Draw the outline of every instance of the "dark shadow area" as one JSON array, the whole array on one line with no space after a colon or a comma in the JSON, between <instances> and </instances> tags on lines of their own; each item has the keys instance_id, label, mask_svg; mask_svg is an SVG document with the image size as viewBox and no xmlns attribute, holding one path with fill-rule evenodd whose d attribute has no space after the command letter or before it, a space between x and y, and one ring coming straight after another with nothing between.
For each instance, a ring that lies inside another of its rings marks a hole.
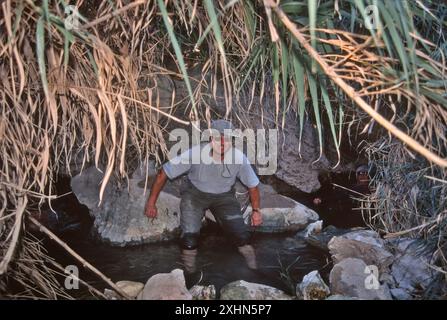
<instances>
[{"instance_id":1,"label":"dark shadow area","mask_svg":"<svg viewBox=\"0 0 447 320\"><path fill-rule=\"evenodd\" d=\"M366 226L359 210L360 202L355 198L362 198L362 195L368 195L370 192L367 181L359 181L360 178L357 172L336 173L322 172L319 176L321 187L319 190L313 193L306 193L290 186L273 176L262 179L264 183L267 183L273 186L277 192L291 198L316 211L319 215L321 220L323 220L323 227L331 225L340 228L364 227Z\"/></svg>"},{"instance_id":2,"label":"dark shadow area","mask_svg":"<svg viewBox=\"0 0 447 320\"><path fill-rule=\"evenodd\" d=\"M56 199L52 199L51 202L47 202L41 207L40 212L35 211L33 215L36 219L57 235L61 237L79 236L88 237L94 220L90 215L87 207L81 204L73 193L71 189L69 176L59 175L55 183Z\"/></svg>"}]
</instances>

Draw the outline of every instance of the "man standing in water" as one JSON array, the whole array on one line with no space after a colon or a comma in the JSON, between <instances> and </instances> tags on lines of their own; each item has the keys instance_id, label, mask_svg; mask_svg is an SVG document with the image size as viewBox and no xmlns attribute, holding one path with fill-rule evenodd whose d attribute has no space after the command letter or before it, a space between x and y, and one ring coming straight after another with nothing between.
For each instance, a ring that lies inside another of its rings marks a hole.
<instances>
[{"instance_id":1,"label":"man standing in water","mask_svg":"<svg viewBox=\"0 0 447 320\"><path fill-rule=\"evenodd\" d=\"M249 268L257 269L256 257L254 249L249 243L250 237L248 226L244 223L240 205L235 196L234 186L237 177L248 189L252 209L251 220L252 226L258 226L263 223L260 208L259 180L245 155L232 145L232 132L234 128L230 121L222 120L216 120L211 123L212 136L210 143L203 145L197 145L180 155L165 163L158 173L152 186L145 210L145 214L150 218L156 218L157 214L156 201L167 179L174 179L187 173L187 185L183 188L180 205L181 215L180 219L181 235L182 259L186 271L190 273L195 272L195 264L198 242L202 220L206 210L210 209L216 219L221 225L239 251L243 256ZM200 157L199 164L192 161L193 155L198 153Z\"/></svg>"}]
</instances>

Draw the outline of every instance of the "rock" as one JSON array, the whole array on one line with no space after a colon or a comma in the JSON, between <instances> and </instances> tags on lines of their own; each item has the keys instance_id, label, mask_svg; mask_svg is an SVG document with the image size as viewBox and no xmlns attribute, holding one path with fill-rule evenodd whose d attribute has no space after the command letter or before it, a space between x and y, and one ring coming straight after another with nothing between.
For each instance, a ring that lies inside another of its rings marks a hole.
<instances>
[{"instance_id":1,"label":"rock","mask_svg":"<svg viewBox=\"0 0 447 320\"><path fill-rule=\"evenodd\" d=\"M323 221L321 220L319 220L315 222L308 225L304 231L304 237L306 238L312 235L316 235L320 233L322 230Z\"/></svg>"},{"instance_id":2,"label":"rock","mask_svg":"<svg viewBox=\"0 0 447 320\"><path fill-rule=\"evenodd\" d=\"M386 284L380 284L377 278L373 279L374 275L367 271L367 265L363 260L355 258L347 258L335 264L330 273L330 289L333 294L335 294L369 300L392 300L389 288Z\"/></svg>"},{"instance_id":3,"label":"rock","mask_svg":"<svg viewBox=\"0 0 447 320\"><path fill-rule=\"evenodd\" d=\"M384 283L388 285L390 288L394 288L396 283L393 276L390 273L386 272L381 272L379 275L379 279L380 283Z\"/></svg>"},{"instance_id":4,"label":"rock","mask_svg":"<svg viewBox=\"0 0 447 320\"><path fill-rule=\"evenodd\" d=\"M144 169L140 168L133 173L127 184L119 185L115 179L111 178L105 189L102 203L99 205L99 196L100 184L104 174L94 167L89 167L80 174L72 178L71 185L74 193L80 202L88 207L91 215L95 218L94 225L95 229L102 240L111 244L121 246L169 240L175 238L179 231L180 211L179 207L180 199L177 185L169 182L160 194L157 204L159 216L151 222L144 214L144 209L149 192L148 188L144 193L145 182L146 177ZM147 186L150 186L156 171L151 163L148 168L148 179Z\"/></svg>"},{"instance_id":5,"label":"rock","mask_svg":"<svg viewBox=\"0 0 447 320\"><path fill-rule=\"evenodd\" d=\"M401 297L411 296L412 293L417 290L423 290L427 288L436 276L437 272L430 267L431 253L425 246L423 241L405 238L394 244L395 260L391 268L391 272L396 282L396 287L407 292L395 291L396 296Z\"/></svg>"},{"instance_id":6,"label":"rock","mask_svg":"<svg viewBox=\"0 0 447 320\"><path fill-rule=\"evenodd\" d=\"M205 286L195 285L188 291L192 294L193 300L212 300L216 299L216 290L214 285Z\"/></svg>"},{"instance_id":7,"label":"rock","mask_svg":"<svg viewBox=\"0 0 447 320\"><path fill-rule=\"evenodd\" d=\"M346 296L340 295L332 295L325 299L326 300L359 300L358 298Z\"/></svg>"},{"instance_id":8,"label":"rock","mask_svg":"<svg viewBox=\"0 0 447 320\"><path fill-rule=\"evenodd\" d=\"M144 284L139 282L129 281L118 281L116 284L118 288L119 288L125 292L129 297L134 299L137 298L143 289L144 288ZM109 289L104 289L104 294L108 300L121 300L123 299L116 291Z\"/></svg>"},{"instance_id":9,"label":"rock","mask_svg":"<svg viewBox=\"0 0 447 320\"><path fill-rule=\"evenodd\" d=\"M349 229L339 229L334 226L330 225L317 234L311 234L306 237L304 233L295 235L298 237L304 237L304 240L310 245L317 248L321 249L325 251L329 251L328 244L331 239L335 236L339 236L352 231Z\"/></svg>"},{"instance_id":10,"label":"rock","mask_svg":"<svg viewBox=\"0 0 447 320\"><path fill-rule=\"evenodd\" d=\"M105 296L107 300L119 300L123 299L113 290L105 288L103 293Z\"/></svg>"},{"instance_id":11,"label":"rock","mask_svg":"<svg viewBox=\"0 0 447 320\"><path fill-rule=\"evenodd\" d=\"M272 233L294 231L303 229L311 223L319 219L318 213L288 197L278 194L271 186L261 183L258 186L260 192L261 202L261 208L263 219L263 224L255 229L258 232ZM240 203L244 212L243 216L246 224L251 225L250 217L252 210L249 200L247 189L241 183L236 183L235 187L236 191L236 197ZM217 222L209 210L205 214L205 218L214 222Z\"/></svg>"},{"instance_id":12,"label":"rock","mask_svg":"<svg viewBox=\"0 0 447 320\"><path fill-rule=\"evenodd\" d=\"M315 270L305 275L301 283L297 285L297 296L302 296L304 300L321 300L325 298L330 295L330 289L325 283L318 271Z\"/></svg>"},{"instance_id":13,"label":"rock","mask_svg":"<svg viewBox=\"0 0 447 320\"><path fill-rule=\"evenodd\" d=\"M292 300L293 298L285 293L281 290L266 285L248 282L241 280L227 284L223 287L220 292L220 299L223 300Z\"/></svg>"},{"instance_id":14,"label":"rock","mask_svg":"<svg viewBox=\"0 0 447 320\"><path fill-rule=\"evenodd\" d=\"M281 247L287 250L293 250L302 249L307 247L307 244L302 240L296 238L290 237L286 238L281 242Z\"/></svg>"},{"instance_id":15,"label":"rock","mask_svg":"<svg viewBox=\"0 0 447 320\"><path fill-rule=\"evenodd\" d=\"M182 270L178 269L174 269L171 273L163 273L157 274L149 278L145 285L143 290L137 299L141 300L192 300L193 296L186 288L184 275Z\"/></svg>"},{"instance_id":16,"label":"rock","mask_svg":"<svg viewBox=\"0 0 447 320\"><path fill-rule=\"evenodd\" d=\"M317 191L321 186L317 176L321 170L330 170L331 166L325 155L319 156L319 147L316 130L307 120L304 123L303 133L300 146L298 122L292 116L286 116L285 126L283 130L279 135L278 144L278 167L275 176L290 185L304 192L309 193ZM318 158L320 160L315 162Z\"/></svg>"},{"instance_id":17,"label":"rock","mask_svg":"<svg viewBox=\"0 0 447 320\"><path fill-rule=\"evenodd\" d=\"M255 229L259 232L278 232L297 231L305 228L308 224L318 220L319 216L315 211L288 197L273 193L261 195L261 208L263 220L263 224ZM244 213L245 222L248 224L250 223L251 206L249 205Z\"/></svg>"},{"instance_id":18,"label":"rock","mask_svg":"<svg viewBox=\"0 0 447 320\"><path fill-rule=\"evenodd\" d=\"M413 298L408 292L407 290L400 288L394 288L390 290L392 297L397 300L412 300Z\"/></svg>"},{"instance_id":19,"label":"rock","mask_svg":"<svg viewBox=\"0 0 447 320\"><path fill-rule=\"evenodd\" d=\"M329 241L328 246L334 265L347 258L358 258L363 260L368 265L375 265L382 271L386 271L393 261L393 256L385 247L385 242L381 239L377 233L371 230L358 230L334 237Z\"/></svg>"},{"instance_id":20,"label":"rock","mask_svg":"<svg viewBox=\"0 0 447 320\"><path fill-rule=\"evenodd\" d=\"M311 236L320 234L322 230L323 222L323 220L318 220L318 221L311 223L303 230L300 231L295 234L295 238L301 239L305 239Z\"/></svg>"},{"instance_id":21,"label":"rock","mask_svg":"<svg viewBox=\"0 0 447 320\"><path fill-rule=\"evenodd\" d=\"M136 298L143 289L144 288L144 284L139 282L129 281L118 281L116 284L118 288L119 288L125 292L128 296L132 298Z\"/></svg>"}]
</instances>

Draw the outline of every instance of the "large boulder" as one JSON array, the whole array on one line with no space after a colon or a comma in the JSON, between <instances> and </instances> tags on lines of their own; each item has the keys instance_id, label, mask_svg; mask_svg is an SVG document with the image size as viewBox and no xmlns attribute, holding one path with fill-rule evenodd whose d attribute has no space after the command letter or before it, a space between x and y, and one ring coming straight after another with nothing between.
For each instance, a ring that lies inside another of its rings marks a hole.
<instances>
[{"instance_id":1,"label":"large boulder","mask_svg":"<svg viewBox=\"0 0 447 320\"><path fill-rule=\"evenodd\" d=\"M260 186L261 202L261 208L263 220L262 225L256 228L256 231L269 233L274 232L278 232L297 231L306 228L309 224L318 220L319 216L315 211L292 199L277 193L271 188ZM251 205L248 205L244 213L245 223L250 224Z\"/></svg>"},{"instance_id":2,"label":"large boulder","mask_svg":"<svg viewBox=\"0 0 447 320\"><path fill-rule=\"evenodd\" d=\"M173 239L178 233L179 229L180 211L179 207L180 201L178 187L170 181L160 194L157 204L159 214L157 218L151 221L144 215L144 208L149 194L149 190L155 174L155 170L152 163L148 168L147 182L145 168L139 168L133 173L128 182L121 185L112 177L105 189L101 205L99 201L99 192L104 174L95 167L90 167L71 179L71 186L74 193L80 202L88 207L91 215L95 218L94 226L101 239L111 244L120 246L154 242Z\"/></svg>"},{"instance_id":3,"label":"large boulder","mask_svg":"<svg viewBox=\"0 0 447 320\"><path fill-rule=\"evenodd\" d=\"M260 192L262 217L263 221L262 225L256 228L256 232L275 233L301 230L307 227L311 223L316 221L320 218L315 211L288 197L278 194L271 186L261 183L258 186ZM251 225L250 215L253 209L249 203L248 191L243 185L237 182L235 186L236 192L236 197L242 206L244 220L247 225ZM216 223L216 221L211 212L207 211L204 217Z\"/></svg>"},{"instance_id":4,"label":"large boulder","mask_svg":"<svg viewBox=\"0 0 447 320\"><path fill-rule=\"evenodd\" d=\"M321 300L325 298L330 295L330 289L325 283L318 271L315 270L305 275L301 283L297 285L296 292L297 290L297 296L302 296L304 300Z\"/></svg>"},{"instance_id":5,"label":"large boulder","mask_svg":"<svg viewBox=\"0 0 447 320\"><path fill-rule=\"evenodd\" d=\"M392 299L389 288L387 284L380 284L379 279L369 271L367 264L363 260L355 258L347 258L335 264L330 273L330 289L333 294L369 300L390 300Z\"/></svg>"},{"instance_id":6,"label":"large boulder","mask_svg":"<svg viewBox=\"0 0 447 320\"><path fill-rule=\"evenodd\" d=\"M192 300L193 297L186 287L183 271L179 269L175 269L170 273L163 273L157 274L149 278L145 285L143 290L138 298L141 300Z\"/></svg>"},{"instance_id":7,"label":"large boulder","mask_svg":"<svg viewBox=\"0 0 447 320\"><path fill-rule=\"evenodd\" d=\"M425 290L433 281L437 273L434 269L430 267L431 259L431 250L428 250L423 241L413 239L405 238L395 241L393 247L395 254L395 260L391 268L391 273L396 283L396 288L392 290L393 295L398 299L410 299L415 292Z\"/></svg>"},{"instance_id":8,"label":"large boulder","mask_svg":"<svg viewBox=\"0 0 447 320\"><path fill-rule=\"evenodd\" d=\"M281 290L266 285L248 282L241 280L227 284L223 287L220 292L220 299L223 300L292 300L293 298L285 293Z\"/></svg>"},{"instance_id":9,"label":"large boulder","mask_svg":"<svg viewBox=\"0 0 447 320\"><path fill-rule=\"evenodd\" d=\"M358 230L334 237L329 241L328 246L334 265L347 258L358 258L370 265L375 265L382 271L386 271L393 261L394 257L386 248L384 242L377 233L371 230Z\"/></svg>"}]
</instances>

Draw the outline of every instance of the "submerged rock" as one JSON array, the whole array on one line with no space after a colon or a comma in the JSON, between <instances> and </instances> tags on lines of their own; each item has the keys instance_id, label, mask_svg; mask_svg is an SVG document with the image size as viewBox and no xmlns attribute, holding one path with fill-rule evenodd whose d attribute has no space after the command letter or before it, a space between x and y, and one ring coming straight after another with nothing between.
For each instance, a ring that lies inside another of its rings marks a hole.
<instances>
[{"instance_id":1,"label":"submerged rock","mask_svg":"<svg viewBox=\"0 0 447 320\"><path fill-rule=\"evenodd\" d=\"M286 237L282 242L282 247L287 250L295 250L302 249L307 247L307 244L303 241L299 239L292 237Z\"/></svg>"},{"instance_id":2,"label":"submerged rock","mask_svg":"<svg viewBox=\"0 0 447 320\"><path fill-rule=\"evenodd\" d=\"M330 295L330 289L325 283L318 271L315 270L305 275L301 283L297 285L297 296L302 296L304 300L321 300L325 298Z\"/></svg>"},{"instance_id":3,"label":"submerged rock","mask_svg":"<svg viewBox=\"0 0 447 320\"><path fill-rule=\"evenodd\" d=\"M140 300L192 300L193 296L186 288L184 275L182 270L178 269L174 269L171 273L163 273L157 274L149 278L145 285L143 290L140 294L138 298Z\"/></svg>"},{"instance_id":4,"label":"submerged rock","mask_svg":"<svg viewBox=\"0 0 447 320\"><path fill-rule=\"evenodd\" d=\"M248 282L241 280L227 284L223 287L220 292L220 299L223 300L292 300L293 298L285 293L281 290L266 285Z\"/></svg>"},{"instance_id":5,"label":"submerged rock","mask_svg":"<svg viewBox=\"0 0 447 320\"><path fill-rule=\"evenodd\" d=\"M370 300L390 300L392 299L388 285L379 283L379 279L373 279L374 275L369 272L367 265L363 260L355 258L347 258L335 264L330 273L330 288L332 293L355 298Z\"/></svg>"}]
</instances>

